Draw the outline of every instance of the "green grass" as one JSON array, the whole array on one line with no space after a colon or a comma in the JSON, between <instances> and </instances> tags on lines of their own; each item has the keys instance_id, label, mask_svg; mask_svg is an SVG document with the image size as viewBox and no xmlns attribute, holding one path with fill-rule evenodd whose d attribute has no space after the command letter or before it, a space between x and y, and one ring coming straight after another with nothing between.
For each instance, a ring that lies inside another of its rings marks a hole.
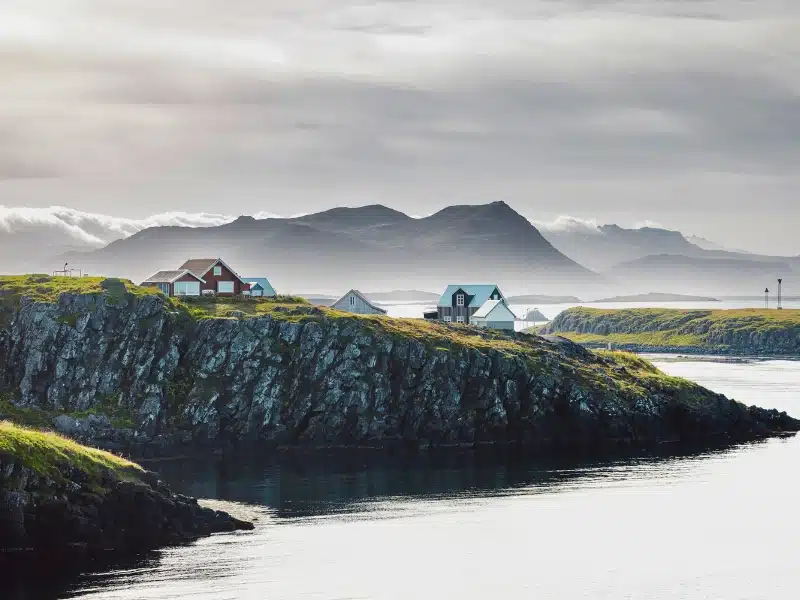
<instances>
[{"instance_id":1,"label":"green grass","mask_svg":"<svg viewBox=\"0 0 800 600\"><path fill-rule=\"evenodd\" d=\"M701 336L672 334L668 332L646 332L634 334L610 334L606 335L594 334L586 334L570 332L561 332L557 334L579 344L600 345L610 343L614 345L668 346L675 347L692 347L704 345L704 340Z\"/></svg>"},{"instance_id":2,"label":"green grass","mask_svg":"<svg viewBox=\"0 0 800 600\"><path fill-rule=\"evenodd\" d=\"M246 317L262 316L282 311L288 311L299 307L308 309L312 306L303 298L292 296L262 297L258 298L250 297L226 297L215 296L211 297L190 297L175 299L176 303L195 319L220 318L231 318L231 312L242 312Z\"/></svg>"},{"instance_id":3,"label":"green grass","mask_svg":"<svg viewBox=\"0 0 800 600\"><path fill-rule=\"evenodd\" d=\"M555 333L579 343L590 344L603 344L686 347L725 346L724 339L758 338L775 334L785 334L796 337L800 336L800 310L730 309L711 310L647 309L601 309L577 307L563 312L550 324L542 330L548 333Z\"/></svg>"},{"instance_id":4,"label":"green grass","mask_svg":"<svg viewBox=\"0 0 800 600\"><path fill-rule=\"evenodd\" d=\"M18 306L22 297L27 297L36 302L56 303L61 293L82 294L101 294L109 296L113 301L117 302L127 295L136 297L161 294L156 288L140 287L127 280L102 277L72 277L41 275L0 276L0 304Z\"/></svg>"},{"instance_id":5,"label":"green grass","mask_svg":"<svg viewBox=\"0 0 800 600\"><path fill-rule=\"evenodd\" d=\"M66 467L74 467L90 476L99 476L105 470L110 470L118 476L128 478L135 478L143 469L137 464L107 452L87 447L52 432L45 432L18 426L4 420L0 425L0 452L12 455L26 466L43 475L58 477Z\"/></svg>"}]
</instances>

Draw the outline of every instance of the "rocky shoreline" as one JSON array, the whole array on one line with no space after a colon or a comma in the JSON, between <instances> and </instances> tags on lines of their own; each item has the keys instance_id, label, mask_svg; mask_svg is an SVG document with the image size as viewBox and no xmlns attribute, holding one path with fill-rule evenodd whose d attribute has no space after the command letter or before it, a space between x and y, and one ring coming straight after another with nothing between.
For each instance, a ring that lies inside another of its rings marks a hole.
<instances>
[{"instance_id":1,"label":"rocky shoreline","mask_svg":"<svg viewBox=\"0 0 800 600\"><path fill-rule=\"evenodd\" d=\"M25 464L25 460L8 453L0 453L0 572L13 570L31 571L38 575L72 569L84 569L97 562L105 562L167 546L184 544L214 533L253 529L253 525L225 513L201 506L196 499L174 493L161 482L155 473L140 471L130 478L123 477L107 469L91 474L79 468L61 464L57 470L44 473Z\"/></svg>"}]
</instances>

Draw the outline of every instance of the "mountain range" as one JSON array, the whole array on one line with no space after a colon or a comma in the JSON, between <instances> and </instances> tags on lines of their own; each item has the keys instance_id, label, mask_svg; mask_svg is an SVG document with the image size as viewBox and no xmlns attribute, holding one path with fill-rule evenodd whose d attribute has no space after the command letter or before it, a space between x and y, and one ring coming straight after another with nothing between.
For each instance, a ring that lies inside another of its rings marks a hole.
<instances>
[{"instance_id":1,"label":"mountain range","mask_svg":"<svg viewBox=\"0 0 800 600\"><path fill-rule=\"evenodd\" d=\"M314 289L320 292L339 292L351 288L379 290L396 288L399 282L426 289L437 289L451 282L493 281L506 288L523 292L561 289L572 286L582 289L602 287L602 277L565 256L551 245L529 221L502 202L474 206L450 206L426 218L414 218L380 205L351 208L335 208L324 212L293 218L266 218L240 217L232 222L212 227L151 227L91 252L71 252L63 255L64 261L97 274L115 274L141 281L156 270L175 268L191 256L220 256L241 273L268 275L278 289L285 291Z\"/></svg>"},{"instance_id":2,"label":"mountain range","mask_svg":"<svg viewBox=\"0 0 800 600\"><path fill-rule=\"evenodd\" d=\"M242 274L268 276L281 292L313 290L337 295L353 287L377 291L411 287L436 291L448 283L488 281L499 283L508 294L566 294L592 297L647 292L706 294L757 294L781 276L789 283L792 273L800 272L800 260L795 257L774 257L729 251L708 240L656 227L627 229L616 225L585 226L575 230L539 229L502 201L483 205L451 206L425 218L415 218L379 204L354 208L340 207L318 213L289 218L170 213L137 221L82 213L68 209L23 209L23 217L0 206L0 246L6 272L50 272L66 263L89 273L127 277L138 282L158 270L175 268L190 257L222 257Z\"/></svg>"}]
</instances>

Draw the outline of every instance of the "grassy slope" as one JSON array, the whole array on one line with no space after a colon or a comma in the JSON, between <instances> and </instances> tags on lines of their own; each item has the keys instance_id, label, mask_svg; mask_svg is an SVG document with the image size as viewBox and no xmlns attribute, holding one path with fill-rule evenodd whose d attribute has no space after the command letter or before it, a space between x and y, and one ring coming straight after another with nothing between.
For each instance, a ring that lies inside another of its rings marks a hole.
<instances>
[{"instance_id":1,"label":"grassy slope","mask_svg":"<svg viewBox=\"0 0 800 600\"><path fill-rule=\"evenodd\" d=\"M800 333L800 310L729 309L711 310L645 309L601 309L577 307L567 311L568 322L573 324L571 329L561 329L557 320L548 330L580 343L604 343L659 346L701 347L708 344L709 338L715 334L725 332L764 334L786 332ZM576 330L595 329L599 324L608 328L609 333L603 334L582 332Z\"/></svg>"},{"instance_id":2,"label":"grassy slope","mask_svg":"<svg viewBox=\"0 0 800 600\"><path fill-rule=\"evenodd\" d=\"M51 432L44 432L20 427L3 420L0 424L0 453L7 453L17 458L26 466L43 475L57 476L64 466L70 466L78 469L90 476L97 476L105 470L110 470L119 476L129 478L142 471L141 467L132 462L107 452L87 447Z\"/></svg>"}]
</instances>

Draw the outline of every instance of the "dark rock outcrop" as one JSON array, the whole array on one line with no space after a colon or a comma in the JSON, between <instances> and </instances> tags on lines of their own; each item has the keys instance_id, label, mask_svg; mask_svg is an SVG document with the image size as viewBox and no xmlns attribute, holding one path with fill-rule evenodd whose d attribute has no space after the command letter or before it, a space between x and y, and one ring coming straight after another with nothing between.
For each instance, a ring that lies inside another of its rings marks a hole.
<instances>
[{"instance_id":1,"label":"dark rock outcrop","mask_svg":"<svg viewBox=\"0 0 800 600\"><path fill-rule=\"evenodd\" d=\"M41 572L50 569L60 569L67 565L85 565L88 561L141 552L165 546L182 544L213 533L253 528L252 524L237 519L223 512L201 507L196 499L173 493L151 473L140 474L136 481L126 480L109 471L96 478L74 467L63 466L57 473L44 475L24 465L23 461L10 454L0 454L0 569L14 565L23 567L33 565Z\"/></svg>"},{"instance_id":2,"label":"dark rock outcrop","mask_svg":"<svg viewBox=\"0 0 800 600\"><path fill-rule=\"evenodd\" d=\"M113 303L106 296L63 295L57 304L27 302L0 321L0 369L4 389L17 407L81 415L58 422L73 436L113 449L137 452L189 442L218 446L243 441L265 441L277 444L338 445L523 443L536 445L663 441L712 437L746 439L799 428L800 423L789 418L776 419L696 385L633 369L566 341L521 335L501 336L469 329L343 316L306 306L256 318L195 320L172 310L159 296L127 297ZM131 421L114 427L101 420L89 424L85 411L126 413ZM419 327L430 327L420 335L406 333Z\"/></svg>"}]
</instances>

